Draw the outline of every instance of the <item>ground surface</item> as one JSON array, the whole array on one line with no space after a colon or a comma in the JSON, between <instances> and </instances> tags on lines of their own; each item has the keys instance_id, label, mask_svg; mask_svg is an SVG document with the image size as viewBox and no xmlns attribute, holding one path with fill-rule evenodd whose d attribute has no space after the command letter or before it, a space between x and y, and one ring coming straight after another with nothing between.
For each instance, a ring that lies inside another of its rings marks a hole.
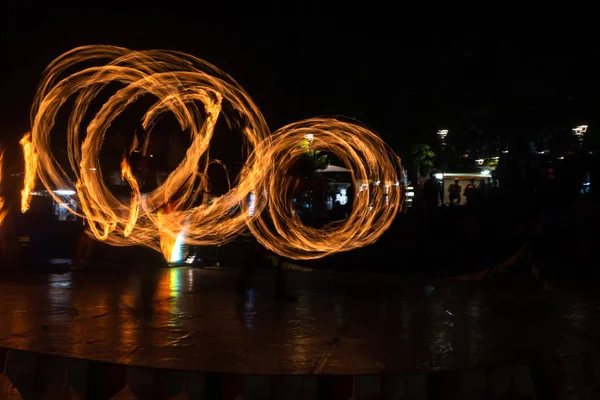
<instances>
[{"instance_id":1,"label":"ground surface","mask_svg":"<svg viewBox=\"0 0 600 400\"><path fill-rule=\"evenodd\" d=\"M421 281L383 275L350 274L286 271L288 291L296 297L295 301L273 301L273 273L269 270L258 271L252 278L244 297L235 293L237 271L233 270L206 270L175 267L150 273L130 272L119 273L95 271L74 275L31 274L25 275L0 275L0 346L46 352L62 355L147 366L229 372L312 374L317 373L371 373L462 368L506 362L525 362L536 358L595 351L600 329L599 293L591 283L555 282L556 291L550 294L521 296L513 291L495 289L487 286L441 281Z\"/></svg>"}]
</instances>

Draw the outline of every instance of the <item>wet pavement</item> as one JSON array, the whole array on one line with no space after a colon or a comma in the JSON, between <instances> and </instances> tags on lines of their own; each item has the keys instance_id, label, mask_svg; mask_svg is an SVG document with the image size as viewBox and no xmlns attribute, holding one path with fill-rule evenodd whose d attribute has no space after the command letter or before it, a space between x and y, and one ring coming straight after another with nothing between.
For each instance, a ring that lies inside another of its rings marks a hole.
<instances>
[{"instance_id":1,"label":"wet pavement","mask_svg":"<svg viewBox=\"0 0 600 400\"><path fill-rule=\"evenodd\" d=\"M148 273L132 272L115 273L94 271L78 274L37 274L0 277L0 346L31 350L81 358L146 366L226 372L285 374L349 374L421 371L462 368L508 362L527 362L535 359L595 351L600 333L599 284L564 282L554 292L522 296L512 289L499 289L484 284L413 280L395 276L286 271L288 290L296 299L273 301L273 271L260 269L252 278L244 295L240 297L235 292L237 271L232 269L197 269L184 267L160 270Z\"/></svg>"}]
</instances>

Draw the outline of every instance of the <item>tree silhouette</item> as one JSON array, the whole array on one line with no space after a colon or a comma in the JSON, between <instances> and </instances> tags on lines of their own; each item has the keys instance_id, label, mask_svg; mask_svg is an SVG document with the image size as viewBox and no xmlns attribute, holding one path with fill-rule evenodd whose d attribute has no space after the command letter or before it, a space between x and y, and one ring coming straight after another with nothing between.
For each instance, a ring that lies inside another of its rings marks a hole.
<instances>
[{"instance_id":1,"label":"tree silhouette","mask_svg":"<svg viewBox=\"0 0 600 400\"><path fill-rule=\"evenodd\" d=\"M434 165L435 158L435 154L430 145L422 143L413 145L411 153L415 167L416 167L418 177L419 176L426 176Z\"/></svg>"}]
</instances>

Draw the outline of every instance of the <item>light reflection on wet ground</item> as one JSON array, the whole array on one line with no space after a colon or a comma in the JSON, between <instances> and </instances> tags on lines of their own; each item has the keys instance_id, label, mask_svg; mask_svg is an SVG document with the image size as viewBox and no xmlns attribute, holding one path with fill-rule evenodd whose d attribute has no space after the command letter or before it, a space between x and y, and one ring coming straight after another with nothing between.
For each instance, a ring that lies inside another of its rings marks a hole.
<instances>
[{"instance_id":1,"label":"light reflection on wet ground","mask_svg":"<svg viewBox=\"0 0 600 400\"><path fill-rule=\"evenodd\" d=\"M265 373L364 373L462 368L479 364L519 361L595 350L600 326L596 287L590 284L565 283L552 294L523 297L475 284L409 280L396 277L321 273L287 272L288 290L298 298L294 301L273 301L272 272L260 270L253 278L243 299L235 294L237 271L178 268L145 273L89 273L78 275L30 275L0 279L0 345L72 356L150 366L219 371Z\"/></svg>"}]
</instances>

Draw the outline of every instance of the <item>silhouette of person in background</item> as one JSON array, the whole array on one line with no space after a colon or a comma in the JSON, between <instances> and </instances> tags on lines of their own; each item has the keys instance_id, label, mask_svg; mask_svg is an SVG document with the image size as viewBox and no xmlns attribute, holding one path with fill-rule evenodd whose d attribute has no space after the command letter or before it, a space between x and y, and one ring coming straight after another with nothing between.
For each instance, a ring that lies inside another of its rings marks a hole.
<instances>
[{"instance_id":1,"label":"silhouette of person in background","mask_svg":"<svg viewBox=\"0 0 600 400\"><path fill-rule=\"evenodd\" d=\"M475 184L475 179L471 179L469 184L467 184L466 188L465 186L464 195L466 199L466 203L467 205L472 204L474 195L475 195L477 188Z\"/></svg>"},{"instance_id":2,"label":"silhouette of person in background","mask_svg":"<svg viewBox=\"0 0 600 400\"><path fill-rule=\"evenodd\" d=\"M438 182L433 173L431 173L429 178L424 185L424 189L426 196L426 201L429 208L436 208L439 206L440 194L440 188Z\"/></svg>"},{"instance_id":3,"label":"silhouette of person in background","mask_svg":"<svg viewBox=\"0 0 600 400\"><path fill-rule=\"evenodd\" d=\"M93 238L89 236L86 232L86 222L84 218L80 226L79 234L79 238L73 263L72 269L77 270L84 270L87 266L92 249L95 242Z\"/></svg>"},{"instance_id":4,"label":"silhouette of person in background","mask_svg":"<svg viewBox=\"0 0 600 400\"><path fill-rule=\"evenodd\" d=\"M264 250L260 244L257 241L253 240L249 243L249 247L247 255L244 259L243 263L242 268L238 276L237 287L237 292L239 296L245 296L250 277L254 274L256 268L264 259Z\"/></svg>"},{"instance_id":5,"label":"silhouette of person in background","mask_svg":"<svg viewBox=\"0 0 600 400\"><path fill-rule=\"evenodd\" d=\"M489 190L490 188L488 185L488 180L484 179L486 178L481 178L480 181L478 188L480 196L486 196L489 194Z\"/></svg>"},{"instance_id":6,"label":"silhouette of person in background","mask_svg":"<svg viewBox=\"0 0 600 400\"><path fill-rule=\"evenodd\" d=\"M16 238L15 219L16 219L14 213L9 211L6 215L0 227L0 258L3 264L5 264L10 268L16 267L19 262L18 257L19 253L18 248L18 243Z\"/></svg>"},{"instance_id":7,"label":"silhouette of person in background","mask_svg":"<svg viewBox=\"0 0 600 400\"><path fill-rule=\"evenodd\" d=\"M441 188L434 174L432 173L427 181L425 182L423 190L425 194L424 198L425 200L425 212L424 225L431 228L434 222L434 216L436 215L440 200L440 192Z\"/></svg>"},{"instance_id":8,"label":"silhouette of person in background","mask_svg":"<svg viewBox=\"0 0 600 400\"><path fill-rule=\"evenodd\" d=\"M340 220L345 218L345 211L340 202L341 201L335 201L335 202L331 211L330 212L330 219L336 221Z\"/></svg>"},{"instance_id":9,"label":"silhouette of person in background","mask_svg":"<svg viewBox=\"0 0 600 400\"><path fill-rule=\"evenodd\" d=\"M347 198L346 205L345 203L342 207L342 211L345 213L344 217L348 217L351 213L353 208L355 196L355 188L354 184L352 184L347 188L346 192Z\"/></svg>"},{"instance_id":10,"label":"silhouette of person in background","mask_svg":"<svg viewBox=\"0 0 600 400\"><path fill-rule=\"evenodd\" d=\"M450 185L448 189L450 205L460 205L461 201L461 187L458 179L455 179L454 183Z\"/></svg>"}]
</instances>

